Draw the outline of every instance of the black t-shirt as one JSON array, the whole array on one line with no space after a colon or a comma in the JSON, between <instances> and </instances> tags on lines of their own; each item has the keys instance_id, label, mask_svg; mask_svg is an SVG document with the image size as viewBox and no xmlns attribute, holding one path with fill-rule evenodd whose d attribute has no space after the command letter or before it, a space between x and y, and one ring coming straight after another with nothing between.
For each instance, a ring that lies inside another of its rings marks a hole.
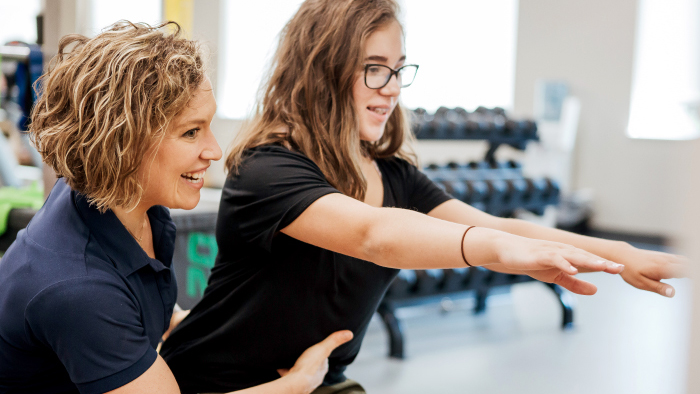
<instances>
[{"instance_id":1,"label":"black t-shirt","mask_svg":"<svg viewBox=\"0 0 700 394\"><path fill-rule=\"evenodd\" d=\"M290 368L303 351L336 330L347 329L353 331L354 339L334 351L329 359L330 368L324 383L332 384L344 381L343 370L356 357L368 325L386 290L398 271L307 244L279 232L291 223L311 204L323 195L340 192L330 185L317 165L305 156L276 145L249 150L238 175L230 176L224 186L216 230L219 252L203 298L164 344L161 353L170 366L182 390L186 392L228 391L246 388L279 378L277 368ZM401 158L377 159L384 186L383 206L410 209L426 213L450 198L414 166Z\"/></svg>"}]
</instances>

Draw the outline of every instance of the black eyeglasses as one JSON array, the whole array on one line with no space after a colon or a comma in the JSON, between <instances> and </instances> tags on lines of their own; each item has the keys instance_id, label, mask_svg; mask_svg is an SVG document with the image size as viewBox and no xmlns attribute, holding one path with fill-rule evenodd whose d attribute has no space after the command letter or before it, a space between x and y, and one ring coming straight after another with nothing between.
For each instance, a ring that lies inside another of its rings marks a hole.
<instances>
[{"instance_id":1,"label":"black eyeglasses","mask_svg":"<svg viewBox=\"0 0 700 394\"><path fill-rule=\"evenodd\" d=\"M418 65L405 65L396 70L384 65L378 64L366 64L364 70L364 80L367 87L371 89L380 89L386 86L389 82L392 76L395 75L398 83L401 88L409 87L413 83L419 67Z\"/></svg>"}]
</instances>

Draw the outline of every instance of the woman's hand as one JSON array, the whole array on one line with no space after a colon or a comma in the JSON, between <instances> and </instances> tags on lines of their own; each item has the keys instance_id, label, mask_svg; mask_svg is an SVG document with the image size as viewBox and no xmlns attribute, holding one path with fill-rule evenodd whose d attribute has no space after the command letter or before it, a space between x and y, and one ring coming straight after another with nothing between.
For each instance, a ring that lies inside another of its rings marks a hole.
<instances>
[{"instance_id":1,"label":"woman's hand","mask_svg":"<svg viewBox=\"0 0 700 394\"><path fill-rule=\"evenodd\" d=\"M675 289L670 285L660 282L664 279L687 277L688 273L688 268L689 260L682 256L659 252L639 249L627 245L624 250L616 254L616 259L625 264L626 268L621 275L624 280L629 284L639 289L653 292L668 297L673 297L675 294Z\"/></svg>"},{"instance_id":2,"label":"woman's hand","mask_svg":"<svg viewBox=\"0 0 700 394\"><path fill-rule=\"evenodd\" d=\"M298 385L303 393L310 393L323 382L323 379L328 370L328 358L332 351L339 346L349 341L353 338L352 331L344 330L333 333L321 342L307 349L302 354L291 369L277 369L280 375L287 378L295 377Z\"/></svg>"},{"instance_id":3,"label":"woman's hand","mask_svg":"<svg viewBox=\"0 0 700 394\"><path fill-rule=\"evenodd\" d=\"M495 232L491 235L494 243L493 248L496 252L496 258L499 263L485 266L486 268L528 275L538 280L559 285L577 294L591 295L598 291L595 285L574 277L580 270L588 272L595 271L601 271L612 274L620 274L625 266L607 260L581 249L561 243L527 238L501 232Z\"/></svg>"}]
</instances>

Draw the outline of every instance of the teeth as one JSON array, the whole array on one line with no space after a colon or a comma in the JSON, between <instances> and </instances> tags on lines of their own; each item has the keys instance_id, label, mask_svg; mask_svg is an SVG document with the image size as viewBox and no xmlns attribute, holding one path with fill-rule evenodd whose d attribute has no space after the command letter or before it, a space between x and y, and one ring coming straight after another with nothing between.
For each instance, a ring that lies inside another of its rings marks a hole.
<instances>
[{"instance_id":1,"label":"teeth","mask_svg":"<svg viewBox=\"0 0 700 394\"><path fill-rule=\"evenodd\" d=\"M381 115L385 115L388 111L388 110L384 108L372 107L368 107L368 109L376 113Z\"/></svg>"},{"instance_id":2,"label":"teeth","mask_svg":"<svg viewBox=\"0 0 700 394\"><path fill-rule=\"evenodd\" d=\"M202 181L205 173L205 171L198 171L200 172L190 173L185 173L181 175L187 182L194 183L194 184L198 183Z\"/></svg>"}]
</instances>

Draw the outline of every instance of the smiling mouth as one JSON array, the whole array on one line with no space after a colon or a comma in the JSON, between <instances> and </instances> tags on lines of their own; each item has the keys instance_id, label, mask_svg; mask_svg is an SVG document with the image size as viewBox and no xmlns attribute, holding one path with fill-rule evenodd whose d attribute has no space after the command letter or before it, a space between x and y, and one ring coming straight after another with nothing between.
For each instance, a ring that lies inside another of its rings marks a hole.
<instances>
[{"instance_id":1,"label":"smiling mouth","mask_svg":"<svg viewBox=\"0 0 700 394\"><path fill-rule=\"evenodd\" d=\"M187 173L181 174L181 178L182 176L187 182L194 183L198 183L202 181L204 176L205 172L203 169L202 171L191 173Z\"/></svg>"},{"instance_id":2,"label":"smiling mouth","mask_svg":"<svg viewBox=\"0 0 700 394\"><path fill-rule=\"evenodd\" d=\"M374 107L367 107L368 110L372 112L376 113L380 115L386 115L389 111L390 110L386 108Z\"/></svg>"}]
</instances>

